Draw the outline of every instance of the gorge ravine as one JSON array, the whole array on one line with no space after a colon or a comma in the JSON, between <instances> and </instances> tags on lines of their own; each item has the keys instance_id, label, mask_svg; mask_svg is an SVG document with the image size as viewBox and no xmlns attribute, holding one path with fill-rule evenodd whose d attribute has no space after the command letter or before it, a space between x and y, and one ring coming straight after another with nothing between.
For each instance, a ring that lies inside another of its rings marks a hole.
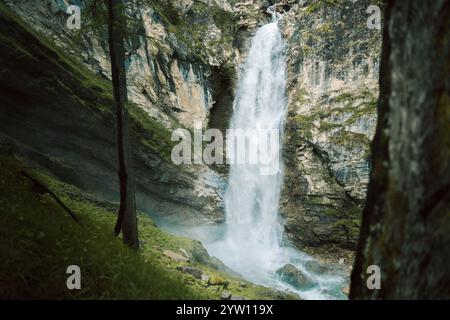
<instances>
[{"instance_id":1,"label":"gorge ravine","mask_svg":"<svg viewBox=\"0 0 450 320\"><path fill-rule=\"evenodd\" d=\"M377 92L379 33L365 28L367 1L360 1L342 8L323 2L289 1L280 1L277 10L285 12L279 24L286 46L286 68L287 110L283 152L285 177L280 197L280 212L284 221L285 233L297 247L315 251L324 258L336 255L335 261L342 259L350 265L358 231L361 205L364 201L367 179L369 142L372 136L376 117L374 102ZM153 216L185 226L224 221L223 201L227 172L206 166L176 167L168 159L165 135L178 126L190 127L195 120L207 120L209 127L227 128L230 117L238 70L249 50L249 42L256 30L270 19L266 13L267 1L154 1L139 6L133 5L130 13L136 20L133 40L129 49L128 77L130 99L156 123L141 139L141 131L132 136L137 180L137 202L139 207ZM79 109L80 97L92 104L93 99L85 99L64 87L57 87L51 92L42 89L27 68L20 79L11 76L5 87L21 88L24 96L33 98L33 108L28 108L28 100L15 101L11 108L2 103L0 116L3 124L0 147L8 148L48 169L59 178L111 200L117 200L113 131L111 125L101 121L98 113L87 108ZM6 4L33 27L43 33L72 57L103 77L108 78L110 68L105 49L106 40L101 30L91 30L78 36L65 30L65 4L61 1L46 1L46 9L42 11L39 2L7 1ZM47 69L47 73L64 83L64 76L59 70ZM29 130L31 125L47 140L41 140ZM28 123L21 121L18 111L26 112ZM5 63L5 73L15 74L17 70L9 70L10 64ZM82 86L74 90L86 94ZM174 16L166 17L164 12L172 12ZM37 96L30 96L31 92L42 92ZM53 101L46 100L46 96L53 96ZM159 145L151 144L157 138Z\"/></svg>"}]
</instances>

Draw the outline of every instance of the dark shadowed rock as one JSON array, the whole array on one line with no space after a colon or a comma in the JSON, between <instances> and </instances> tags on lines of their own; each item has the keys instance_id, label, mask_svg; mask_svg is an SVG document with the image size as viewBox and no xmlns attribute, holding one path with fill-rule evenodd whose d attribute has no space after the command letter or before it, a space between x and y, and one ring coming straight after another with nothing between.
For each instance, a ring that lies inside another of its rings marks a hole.
<instances>
[{"instance_id":1,"label":"dark shadowed rock","mask_svg":"<svg viewBox=\"0 0 450 320\"><path fill-rule=\"evenodd\" d=\"M282 281L287 283L300 290L310 289L317 284L310 278L299 270L294 266L290 264L286 264L286 265L278 269L276 273Z\"/></svg>"},{"instance_id":2,"label":"dark shadowed rock","mask_svg":"<svg viewBox=\"0 0 450 320\"><path fill-rule=\"evenodd\" d=\"M187 266L184 266L179 269L184 273L186 273L191 275L198 279L202 279L202 275L203 275L202 271L196 268L191 267Z\"/></svg>"}]
</instances>

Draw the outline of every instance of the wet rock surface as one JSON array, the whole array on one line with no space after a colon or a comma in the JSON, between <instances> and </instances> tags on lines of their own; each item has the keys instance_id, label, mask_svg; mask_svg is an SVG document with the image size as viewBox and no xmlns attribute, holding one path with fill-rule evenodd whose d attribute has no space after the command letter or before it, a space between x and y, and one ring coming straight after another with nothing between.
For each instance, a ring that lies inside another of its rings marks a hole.
<instances>
[{"instance_id":1,"label":"wet rock surface","mask_svg":"<svg viewBox=\"0 0 450 320\"><path fill-rule=\"evenodd\" d=\"M278 269L276 273L282 281L290 285L299 290L306 290L311 288L317 285L311 278L294 266L290 264L286 264L286 265Z\"/></svg>"}]
</instances>

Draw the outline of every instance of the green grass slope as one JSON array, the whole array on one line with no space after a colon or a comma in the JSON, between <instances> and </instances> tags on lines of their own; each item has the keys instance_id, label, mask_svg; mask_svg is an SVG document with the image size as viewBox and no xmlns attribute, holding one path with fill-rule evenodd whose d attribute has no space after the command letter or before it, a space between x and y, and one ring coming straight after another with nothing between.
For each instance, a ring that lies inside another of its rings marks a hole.
<instances>
[{"instance_id":1,"label":"green grass slope","mask_svg":"<svg viewBox=\"0 0 450 320\"><path fill-rule=\"evenodd\" d=\"M53 181L51 188L66 188L66 194L71 193L72 197L62 194L61 199L81 218L82 226L76 224L60 206L49 196L33 192L31 182L19 174L22 166L11 158L1 157L0 165L0 256L0 297L5 298L117 298L184 299L206 298L206 295L195 291L185 285L181 276L166 271L149 261L146 255L132 252L112 235L113 216L105 209L81 200L82 196L75 188ZM70 265L80 265L83 285L81 290L68 290L66 284L67 277L66 268ZM42 180L49 182L50 178L37 175ZM141 221L141 230L146 221Z\"/></svg>"},{"instance_id":2,"label":"green grass slope","mask_svg":"<svg viewBox=\"0 0 450 320\"><path fill-rule=\"evenodd\" d=\"M249 299L295 299L295 296L253 284L238 277L234 277L218 270L218 263L210 257L199 242L185 238L173 236L159 229L150 218L140 212L138 226L142 244L140 251L134 252L123 245L120 238L114 238L112 232L116 216L117 204L104 201L73 186L60 182L49 174L27 167L11 155L0 155L0 262L0 298L5 299L198 299L219 299L224 291ZM42 195L34 191L32 182L20 174L22 169L50 188L82 221L81 227L48 195ZM67 277L66 270L69 265L78 265L81 269L81 290L68 290L66 284ZM212 284L179 270L184 266L189 266L200 270L217 284ZM185 256L190 260L184 261L173 260L164 254L168 250Z\"/></svg>"}]
</instances>

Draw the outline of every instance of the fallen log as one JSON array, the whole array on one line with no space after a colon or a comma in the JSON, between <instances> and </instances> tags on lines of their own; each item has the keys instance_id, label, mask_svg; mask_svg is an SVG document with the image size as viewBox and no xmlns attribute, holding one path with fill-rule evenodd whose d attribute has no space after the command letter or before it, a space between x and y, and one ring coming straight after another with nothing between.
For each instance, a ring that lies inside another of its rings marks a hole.
<instances>
[{"instance_id":1,"label":"fallen log","mask_svg":"<svg viewBox=\"0 0 450 320\"><path fill-rule=\"evenodd\" d=\"M32 188L33 191L40 194L49 194L65 211L69 214L71 218L81 225L81 221L79 219L72 210L67 207L58 197L58 196L42 183L36 179L32 177L27 173L25 171L21 171L21 174L28 179L33 183Z\"/></svg>"}]
</instances>

